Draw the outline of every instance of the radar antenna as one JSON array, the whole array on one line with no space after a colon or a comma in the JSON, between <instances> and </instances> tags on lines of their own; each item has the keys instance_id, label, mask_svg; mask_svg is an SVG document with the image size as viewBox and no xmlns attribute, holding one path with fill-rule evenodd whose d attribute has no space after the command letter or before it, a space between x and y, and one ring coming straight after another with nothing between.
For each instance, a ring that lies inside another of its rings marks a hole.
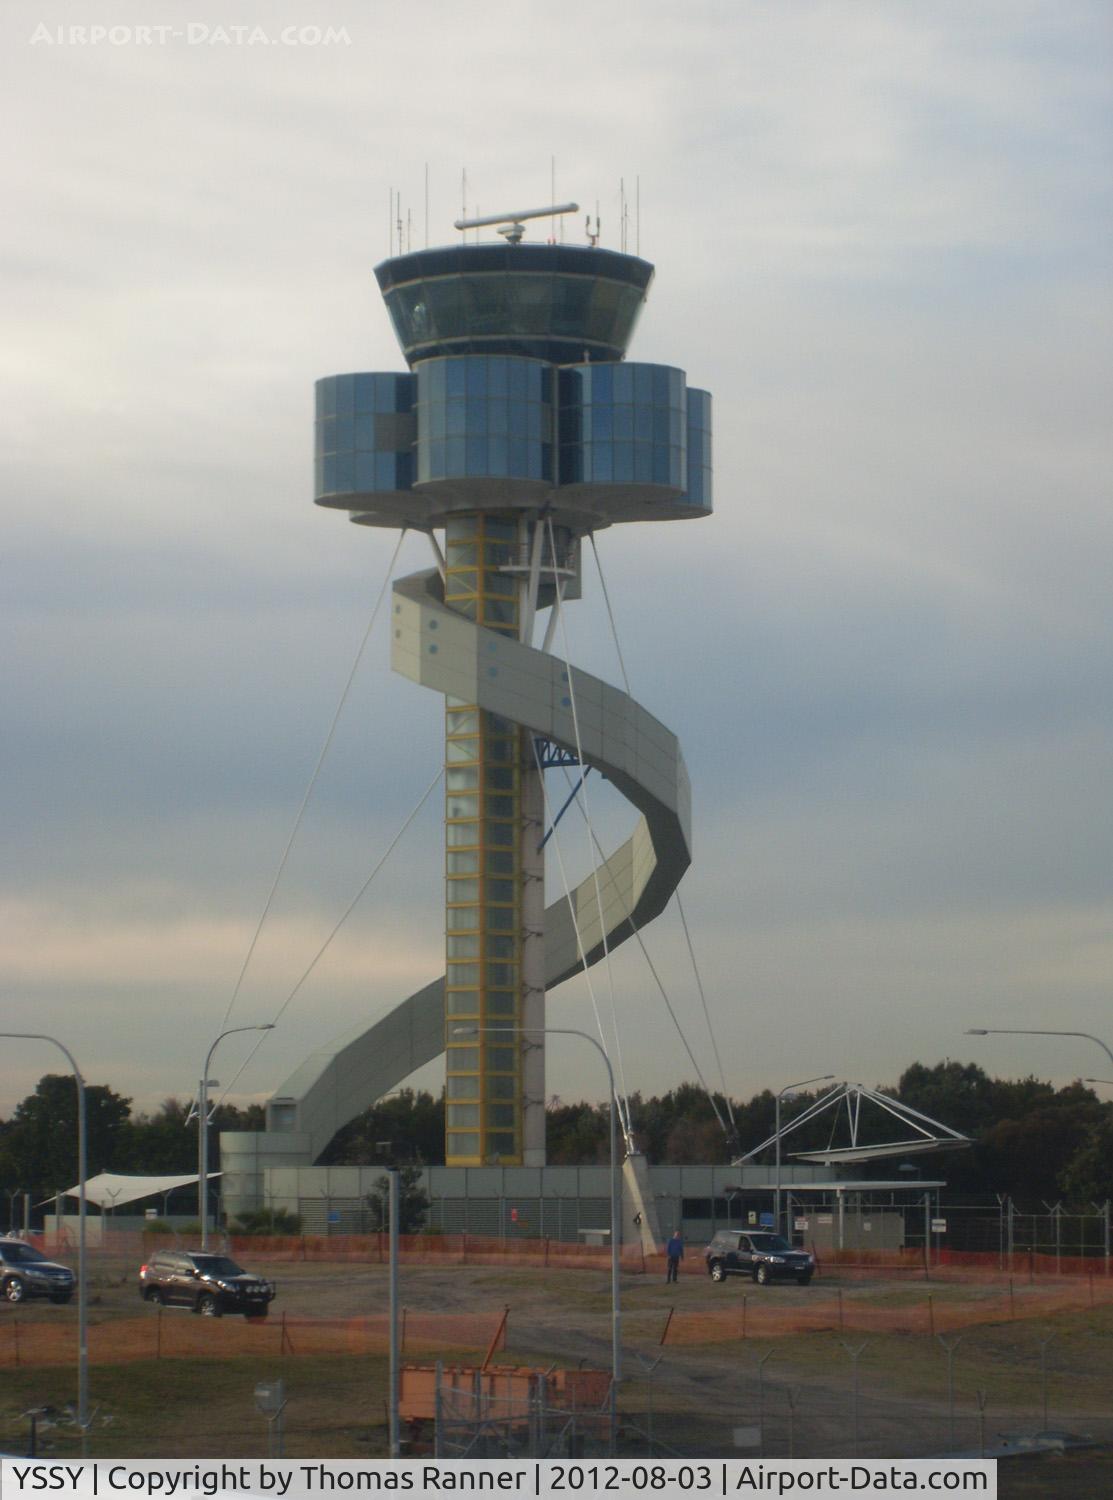
<instances>
[{"instance_id":1,"label":"radar antenna","mask_svg":"<svg viewBox=\"0 0 1113 1500\"><path fill-rule=\"evenodd\" d=\"M497 226L497 232L505 238L509 244L519 244L525 235L524 221L539 218L549 217L578 211L579 205L573 202L522 211L505 212L481 217L461 218L454 221L454 228L461 231L473 228Z\"/></svg>"}]
</instances>

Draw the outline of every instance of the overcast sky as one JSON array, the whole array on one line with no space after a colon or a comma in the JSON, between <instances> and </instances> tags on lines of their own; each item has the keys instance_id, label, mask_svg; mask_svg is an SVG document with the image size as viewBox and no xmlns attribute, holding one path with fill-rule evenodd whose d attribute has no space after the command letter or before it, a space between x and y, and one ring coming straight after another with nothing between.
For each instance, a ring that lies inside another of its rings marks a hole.
<instances>
[{"instance_id":1,"label":"overcast sky","mask_svg":"<svg viewBox=\"0 0 1113 1500\"><path fill-rule=\"evenodd\" d=\"M789 0L461 3L8 0L0 16L6 155L0 254L3 284L3 846L0 957L2 1028L59 1035L87 1074L148 1106L191 1093L234 986L396 540L311 505L312 381L326 373L403 368L371 270L388 252L390 189L400 188L415 247L425 243L424 170L429 163L429 243L451 243L465 167L473 209L548 203L554 155L557 197L600 209L604 245L619 248L619 181L640 185L639 251L658 268L631 357L679 365L715 396L715 515L709 520L612 529L597 539L635 697L680 735L695 787L695 863L681 887L730 1091L740 1096L819 1073L890 1084L912 1060L975 1059L992 1073L1113 1077L1097 1047L1064 1039L964 1037L966 1026L1063 1028L1113 1038L1111 439L1111 15L1107 2ZM271 1019L438 769L440 701L389 672L386 631L375 630L229 1024ZM316 1041L384 1011L442 970L440 796L435 796L234 1089L239 1099L272 1093ZM625 945L612 971L627 1087L659 1092L694 1074L635 944ZM680 925L672 908L645 935L707 1080L719 1081ZM620 681L592 565L568 620L573 660ZM40 1045L0 1042L0 1116L61 1061ZM570 1099L603 1092L581 1045L553 1045L548 1090ZM551 995L551 1025L593 1025L582 978ZM631 818L594 791L591 812L616 840ZM421 539L407 538L395 574L429 565ZM231 1079L247 1048L231 1038L213 1072ZM583 826L567 819L568 860L583 868ZM118 27L97 42L69 27Z\"/></svg>"}]
</instances>

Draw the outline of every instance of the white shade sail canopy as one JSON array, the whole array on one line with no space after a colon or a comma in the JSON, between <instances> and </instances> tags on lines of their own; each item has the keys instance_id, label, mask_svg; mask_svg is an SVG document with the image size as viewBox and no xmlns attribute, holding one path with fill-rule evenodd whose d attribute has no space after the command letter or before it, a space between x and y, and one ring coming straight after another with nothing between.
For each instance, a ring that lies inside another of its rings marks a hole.
<instances>
[{"instance_id":1,"label":"white shade sail canopy","mask_svg":"<svg viewBox=\"0 0 1113 1500\"><path fill-rule=\"evenodd\" d=\"M114 1208L183 1186L197 1183L199 1174L154 1176L101 1173L86 1182L86 1200L101 1207ZM64 1191L64 1196L79 1196L79 1184ZM214 1172L209 1174L210 1180L221 1175Z\"/></svg>"}]
</instances>

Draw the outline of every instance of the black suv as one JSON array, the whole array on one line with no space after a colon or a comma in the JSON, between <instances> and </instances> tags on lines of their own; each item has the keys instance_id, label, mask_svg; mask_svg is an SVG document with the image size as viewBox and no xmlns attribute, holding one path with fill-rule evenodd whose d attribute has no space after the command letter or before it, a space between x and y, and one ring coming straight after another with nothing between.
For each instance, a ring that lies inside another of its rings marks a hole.
<instances>
[{"instance_id":1,"label":"black suv","mask_svg":"<svg viewBox=\"0 0 1113 1500\"><path fill-rule=\"evenodd\" d=\"M6 1237L0 1239L0 1292L8 1302L18 1304L31 1297L48 1297L54 1303L68 1303L72 1298L77 1283L73 1271L49 1260L32 1246L21 1240Z\"/></svg>"},{"instance_id":2,"label":"black suv","mask_svg":"<svg viewBox=\"0 0 1113 1500\"><path fill-rule=\"evenodd\" d=\"M713 1281L722 1282L729 1275L749 1276L761 1286L774 1279L794 1278L801 1286L809 1285L816 1267L813 1257L806 1252L794 1250L781 1236L771 1232L756 1232L725 1230L716 1233L705 1252L708 1271Z\"/></svg>"},{"instance_id":3,"label":"black suv","mask_svg":"<svg viewBox=\"0 0 1113 1500\"><path fill-rule=\"evenodd\" d=\"M204 1316L219 1317L225 1312L240 1313L253 1317L265 1317L277 1292L274 1284L243 1269L227 1256L216 1253L158 1251L139 1271L140 1296L147 1302L158 1305L181 1304Z\"/></svg>"}]
</instances>

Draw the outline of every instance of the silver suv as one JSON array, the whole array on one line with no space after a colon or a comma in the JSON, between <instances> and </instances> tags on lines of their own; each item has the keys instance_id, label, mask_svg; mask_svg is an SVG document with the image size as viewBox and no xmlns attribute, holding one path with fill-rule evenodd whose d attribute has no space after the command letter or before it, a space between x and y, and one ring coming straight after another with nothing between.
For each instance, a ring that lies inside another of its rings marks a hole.
<instances>
[{"instance_id":1,"label":"silver suv","mask_svg":"<svg viewBox=\"0 0 1113 1500\"><path fill-rule=\"evenodd\" d=\"M68 1303L74 1294L76 1279L72 1270L49 1260L33 1246L19 1239L4 1237L0 1239L0 1293L9 1303L18 1304L32 1297L48 1297L51 1302L61 1304Z\"/></svg>"}]
</instances>

